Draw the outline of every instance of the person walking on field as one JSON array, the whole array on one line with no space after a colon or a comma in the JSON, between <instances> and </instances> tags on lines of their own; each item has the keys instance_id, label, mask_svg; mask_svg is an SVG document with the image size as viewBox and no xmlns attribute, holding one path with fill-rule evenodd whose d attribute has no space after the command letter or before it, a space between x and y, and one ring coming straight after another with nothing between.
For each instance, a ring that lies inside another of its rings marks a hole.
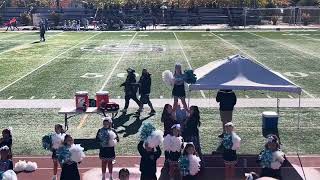
<instances>
[{"instance_id":1,"label":"person walking on field","mask_svg":"<svg viewBox=\"0 0 320 180\"><path fill-rule=\"evenodd\" d=\"M151 110L149 114L152 115L154 115L156 113L150 100L150 97L149 97L151 90L151 74L146 70L148 69L143 69L142 72L142 74L138 82L140 86L139 87L140 100L142 104L148 104Z\"/></svg>"},{"instance_id":2,"label":"person walking on field","mask_svg":"<svg viewBox=\"0 0 320 180\"><path fill-rule=\"evenodd\" d=\"M218 102L220 106L219 111L220 109L220 114L223 130L222 134L218 136L221 138L222 138L224 133L225 133L225 124L232 121L233 111L235 104L236 106L237 98L235 94L232 90L222 89L223 90L219 90L216 97L216 101Z\"/></svg>"},{"instance_id":3,"label":"person walking on field","mask_svg":"<svg viewBox=\"0 0 320 180\"><path fill-rule=\"evenodd\" d=\"M40 43L41 41L45 42L45 36L46 28L44 23L42 21L40 24Z\"/></svg>"}]
</instances>

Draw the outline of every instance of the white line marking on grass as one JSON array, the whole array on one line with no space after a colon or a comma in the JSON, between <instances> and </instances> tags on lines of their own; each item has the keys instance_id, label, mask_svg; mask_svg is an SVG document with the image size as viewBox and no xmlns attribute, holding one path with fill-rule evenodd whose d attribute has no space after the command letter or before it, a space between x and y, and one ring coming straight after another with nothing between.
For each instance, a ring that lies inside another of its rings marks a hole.
<instances>
[{"instance_id":1,"label":"white line marking on grass","mask_svg":"<svg viewBox=\"0 0 320 180\"><path fill-rule=\"evenodd\" d=\"M292 99L294 98L294 97L290 95L287 96Z\"/></svg>"},{"instance_id":2,"label":"white line marking on grass","mask_svg":"<svg viewBox=\"0 0 320 180\"><path fill-rule=\"evenodd\" d=\"M190 69L192 69L192 67L188 58L180 42L180 41L176 35L174 31L173 33L178 43L180 48L187 63ZM203 91L201 90L200 92L203 98L207 98L206 97Z\"/></svg>"},{"instance_id":3,"label":"white line marking on grass","mask_svg":"<svg viewBox=\"0 0 320 180\"><path fill-rule=\"evenodd\" d=\"M109 74L106 80L103 84L100 90L101 92L104 88L108 83L117 67L123 58L127 51L126 52L126 48L124 48L122 53L120 57ZM128 44L128 48L129 47L137 35L138 33L136 32L129 42Z\"/></svg>"},{"instance_id":4,"label":"white line marking on grass","mask_svg":"<svg viewBox=\"0 0 320 180\"><path fill-rule=\"evenodd\" d=\"M1 92L11 86L19 81L24 78L36 71L43 67L44 66L48 65L50 63L62 55L68 52L76 47L81 44L86 42L96 36L100 34L101 32L98 33L88 38L83 41L80 42L66 50L54 57L45 63L41 65L24 75L19 78L11 83L7 85L1 89L0 88L0 92Z\"/></svg>"},{"instance_id":5,"label":"white line marking on grass","mask_svg":"<svg viewBox=\"0 0 320 180\"><path fill-rule=\"evenodd\" d=\"M11 96L7 99L9 100L13 98L15 96Z\"/></svg>"},{"instance_id":6,"label":"white line marking on grass","mask_svg":"<svg viewBox=\"0 0 320 180\"><path fill-rule=\"evenodd\" d=\"M251 98L247 95L245 95L246 98Z\"/></svg>"},{"instance_id":7,"label":"white line marking on grass","mask_svg":"<svg viewBox=\"0 0 320 180\"><path fill-rule=\"evenodd\" d=\"M211 32L209 32L219 38L220 40L228 44L234 48L239 50L238 51L244 54L255 61L259 64L267 69L272 70L272 69L265 65L249 54L241 49L241 48L234 44L233 44L219 36ZM307 90L302 89L302 91L310 97L313 98L315 98L315 96L314 96L306 91ZM251 32L246 32L249 33Z\"/></svg>"},{"instance_id":8,"label":"white line marking on grass","mask_svg":"<svg viewBox=\"0 0 320 180\"><path fill-rule=\"evenodd\" d=\"M56 97L57 96L52 96L52 99L55 99Z\"/></svg>"},{"instance_id":9,"label":"white line marking on grass","mask_svg":"<svg viewBox=\"0 0 320 180\"><path fill-rule=\"evenodd\" d=\"M31 96L30 99L34 99L35 97L36 96Z\"/></svg>"},{"instance_id":10,"label":"white line marking on grass","mask_svg":"<svg viewBox=\"0 0 320 180\"><path fill-rule=\"evenodd\" d=\"M259 37L266 40L279 44L293 50L298 51L305 54L312 56L316 58L319 58L319 56L309 53L301 49L294 47L291 46L284 43L282 43L276 40L265 37L252 32L246 32L249 34L253 35L257 37Z\"/></svg>"},{"instance_id":11,"label":"white line marking on grass","mask_svg":"<svg viewBox=\"0 0 320 180\"><path fill-rule=\"evenodd\" d=\"M267 97L267 98L271 99L272 97L270 95L266 95Z\"/></svg>"}]
</instances>

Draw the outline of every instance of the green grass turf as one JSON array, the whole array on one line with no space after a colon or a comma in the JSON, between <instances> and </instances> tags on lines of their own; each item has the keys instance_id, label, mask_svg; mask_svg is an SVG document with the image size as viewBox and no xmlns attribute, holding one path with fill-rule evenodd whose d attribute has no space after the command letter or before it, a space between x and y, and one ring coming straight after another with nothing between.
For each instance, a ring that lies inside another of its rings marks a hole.
<instances>
[{"instance_id":1,"label":"green grass turf","mask_svg":"<svg viewBox=\"0 0 320 180\"><path fill-rule=\"evenodd\" d=\"M13 127L13 133L14 141L13 150L16 155L46 155L50 153L42 149L41 144L41 138L46 134L53 131L54 124L59 123L63 123L63 116L57 114L57 109L0 109L0 116L1 122L0 128ZM303 108L301 115L301 126L300 130L297 129L298 123L297 119L298 117L296 109L281 109L279 125L280 135L284 151L290 154L298 151L302 154L319 154L320 144L319 138L320 133L319 129L320 123L318 120L320 116L319 108ZM242 139L242 145L239 153L246 153L253 154L258 153L264 143L264 139L261 134L261 112L268 110L275 110L266 108L249 108L251 109L237 108L234 113L234 121L237 132ZM118 116L114 121L114 125L119 133L120 138L120 142L117 148L117 155L137 155L136 149L138 134L138 130L143 122L150 122L160 129L164 129L160 121L161 113L161 109L157 109L157 115L148 118L147 114L143 113L140 120L130 115L131 109L127 116ZM221 124L218 110L209 108L201 108L201 120L202 124L200 128L201 142L202 148L204 153L209 153L218 146L219 140L217 137L221 131ZM74 117L69 120L69 133L75 138L94 138L98 129L101 127L102 122L99 115L90 115L86 120L82 127L78 128L80 122L81 116ZM89 154L95 154L98 152L90 149Z\"/></svg>"},{"instance_id":2,"label":"green grass turf","mask_svg":"<svg viewBox=\"0 0 320 180\"><path fill-rule=\"evenodd\" d=\"M139 75L144 67L152 72L153 81L151 98L158 98L162 95L165 99L171 97L171 89L165 86L161 79L161 75L164 70L173 70L174 64L178 62L188 69L188 60L192 68L197 68L212 61L224 58L238 53L244 55L248 54L272 69L281 73L316 97L320 94L318 90L319 82L320 53L318 49L320 42L320 31L288 32L264 32L258 31L253 33L244 32L176 32L130 32L47 32L48 39L46 43L33 43L39 40L39 34L35 32L16 33L12 32L0 33L0 89L6 86L45 63L51 60L51 62L0 92L0 99L7 99L13 95L13 99L29 99L32 95L36 99L65 98L72 98L75 92L81 90L87 90L92 95L100 89L108 90L113 98L124 95L119 85L125 80L118 74L125 73L125 68L134 67ZM238 97L262 98L278 96L288 98L288 93L276 93L260 91L238 91ZM285 72L297 72L306 73L308 77L292 77ZM81 78L85 73L97 73L101 76L97 78ZM98 51L94 49L102 47L118 49L112 52ZM162 47L165 51L148 51L152 47ZM191 97L202 98L200 92L194 92ZM237 46L240 50L232 46L225 41ZM107 84L103 86L109 76L110 78ZM206 96L210 96L208 92L204 92ZM302 97L309 97L304 93Z\"/></svg>"}]
</instances>

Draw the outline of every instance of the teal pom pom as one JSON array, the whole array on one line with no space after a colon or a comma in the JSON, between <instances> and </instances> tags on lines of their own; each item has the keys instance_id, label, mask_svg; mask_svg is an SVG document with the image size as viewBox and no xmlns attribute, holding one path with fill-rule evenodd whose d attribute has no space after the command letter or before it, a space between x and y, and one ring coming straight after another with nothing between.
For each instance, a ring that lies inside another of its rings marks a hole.
<instances>
[{"instance_id":1,"label":"teal pom pom","mask_svg":"<svg viewBox=\"0 0 320 180\"><path fill-rule=\"evenodd\" d=\"M184 81L189 84L194 84L196 82L197 78L193 71L194 70L185 70L184 73Z\"/></svg>"},{"instance_id":2,"label":"teal pom pom","mask_svg":"<svg viewBox=\"0 0 320 180\"><path fill-rule=\"evenodd\" d=\"M63 147L60 147L57 151L58 160L60 164L62 164L66 162L71 160L71 152L68 150L70 149L65 146L61 146Z\"/></svg>"},{"instance_id":3,"label":"teal pom pom","mask_svg":"<svg viewBox=\"0 0 320 180\"><path fill-rule=\"evenodd\" d=\"M42 147L46 150L51 150L52 148L52 134L49 134L42 137Z\"/></svg>"},{"instance_id":4,"label":"teal pom pom","mask_svg":"<svg viewBox=\"0 0 320 180\"><path fill-rule=\"evenodd\" d=\"M152 132L156 130L156 128L150 123L143 123L143 124L140 130L140 141L146 141L148 137L149 136L153 133Z\"/></svg>"}]
</instances>

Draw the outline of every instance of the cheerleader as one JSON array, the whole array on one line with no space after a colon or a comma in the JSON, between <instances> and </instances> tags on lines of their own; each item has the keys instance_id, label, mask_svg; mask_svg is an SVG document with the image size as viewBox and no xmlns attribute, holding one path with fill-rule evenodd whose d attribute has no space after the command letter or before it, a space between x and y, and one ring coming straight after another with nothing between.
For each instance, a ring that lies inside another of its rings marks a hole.
<instances>
[{"instance_id":1,"label":"cheerleader","mask_svg":"<svg viewBox=\"0 0 320 180\"><path fill-rule=\"evenodd\" d=\"M2 138L0 138L0 148L6 146L9 148L9 154L8 156L10 160L12 157L12 153L11 149L12 145L12 136L11 129L9 128L5 129L2 132Z\"/></svg>"},{"instance_id":2,"label":"cheerleader","mask_svg":"<svg viewBox=\"0 0 320 180\"><path fill-rule=\"evenodd\" d=\"M62 168L60 179L61 180L80 180L80 176L77 164L81 162L81 161L84 156L83 151L82 153L83 147L80 152L77 148L81 146L74 145L74 141L72 137L71 136L67 134L64 139L63 145L57 150L57 155L60 165ZM75 149L79 152L74 153L73 154L73 149ZM80 155L76 155L76 153L80 153L81 154Z\"/></svg>"},{"instance_id":3,"label":"cheerleader","mask_svg":"<svg viewBox=\"0 0 320 180\"><path fill-rule=\"evenodd\" d=\"M269 135L267 138L267 142L265 145L265 149L261 151L258 158L258 162L259 162L262 169L261 177L270 177L278 179L282 179L280 170L282 165L285 160L285 154L281 151L278 137L275 135Z\"/></svg>"},{"instance_id":4,"label":"cheerleader","mask_svg":"<svg viewBox=\"0 0 320 180\"><path fill-rule=\"evenodd\" d=\"M0 179L2 179L1 176L2 178L2 173L3 173L8 170L13 170L13 163L11 159L9 159L10 151L8 146L4 146L0 148L0 157L1 155L0 164Z\"/></svg>"},{"instance_id":5,"label":"cheerleader","mask_svg":"<svg viewBox=\"0 0 320 180\"><path fill-rule=\"evenodd\" d=\"M175 116L171 105L170 104L166 104L164 107L161 118L161 122L163 123L164 127L164 136L165 136L171 132L171 128L173 125L179 123L176 120L176 116Z\"/></svg>"},{"instance_id":6,"label":"cheerleader","mask_svg":"<svg viewBox=\"0 0 320 180\"><path fill-rule=\"evenodd\" d=\"M236 149L237 151L240 147L240 143L241 139L240 138L234 131L234 126L232 122L228 122L230 123L226 123L225 126L226 131L223 135L222 143L223 147L223 157L225 165L225 175L226 179L230 179L234 178L235 172L235 166L237 162L237 158Z\"/></svg>"},{"instance_id":7,"label":"cheerleader","mask_svg":"<svg viewBox=\"0 0 320 180\"><path fill-rule=\"evenodd\" d=\"M60 124L56 124L55 127L55 133L51 135L51 149L52 153L53 167L53 175L52 179L55 180L57 179L58 164L57 149L59 149L63 144L63 143L65 136L65 132L62 125Z\"/></svg>"},{"instance_id":8,"label":"cheerleader","mask_svg":"<svg viewBox=\"0 0 320 180\"><path fill-rule=\"evenodd\" d=\"M179 176L180 175L179 170L179 166L178 161L181 155L182 145L182 138L180 135L180 131L181 129L180 124L176 124L171 127L172 130L172 134L169 134L164 138L163 145L165 151L165 155L166 163L168 163L169 167L169 173L170 179L174 179L176 178L180 179Z\"/></svg>"},{"instance_id":9,"label":"cheerleader","mask_svg":"<svg viewBox=\"0 0 320 180\"><path fill-rule=\"evenodd\" d=\"M174 101L173 110L174 110L174 112L177 107L178 103L178 99L180 99L183 105L183 107L185 110L189 110L188 109L185 99L186 95L185 88L184 74L182 73L182 69L181 64L176 64L175 67L175 71L173 77L174 75L174 82L173 86L172 95L174 97Z\"/></svg>"},{"instance_id":10,"label":"cheerleader","mask_svg":"<svg viewBox=\"0 0 320 180\"><path fill-rule=\"evenodd\" d=\"M180 171L182 178L182 180L195 180L197 175L200 170L200 158L199 158L194 146L192 142L188 142L190 143L186 143L183 153L179 160L179 165Z\"/></svg>"},{"instance_id":11,"label":"cheerleader","mask_svg":"<svg viewBox=\"0 0 320 180\"><path fill-rule=\"evenodd\" d=\"M150 147L148 142L140 141L138 145L138 149L140 156L141 154L140 167L141 175L140 180L157 180L156 172L157 170L156 165L157 160L161 155L161 151L160 146L154 147L156 148Z\"/></svg>"},{"instance_id":12,"label":"cheerleader","mask_svg":"<svg viewBox=\"0 0 320 180\"><path fill-rule=\"evenodd\" d=\"M105 180L106 176L106 168L108 164L109 175L109 179L111 180L113 179L112 175L113 169L113 161L115 158L115 149L114 147L119 140L119 138L116 131L112 128L112 118L108 116L103 118L103 128L102 128L98 130L96 138L98 142L99 142L101 147L100 148L99 156L102 162L101 166L102 170L102 180Z\"/></svg>"}]
</instances>

